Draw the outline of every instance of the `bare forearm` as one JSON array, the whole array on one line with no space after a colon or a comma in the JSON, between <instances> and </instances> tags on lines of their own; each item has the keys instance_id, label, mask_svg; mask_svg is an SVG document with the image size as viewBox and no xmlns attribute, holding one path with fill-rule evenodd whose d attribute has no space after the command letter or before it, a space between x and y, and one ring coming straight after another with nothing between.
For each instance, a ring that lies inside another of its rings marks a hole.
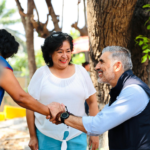
<instances>
[{"instance_id":1,"label":"bare forearm","mask_svg":"<svg viewBox=\"0 0 150 150\"><path fill-rule=\"evenodd\" d=\"M86 101L89 107L89 112L90 116L93 116L97 115L98 111L99 113L97 101L96 94L94 94L90 96Z\"/></svg>"},{"instance_id":2,"label":"bare forearm","mask_svg":"<svg viewBox=\"0 0 150 150\"><path fill-rule=\"evenodd\" d=\"M4 70L1 80L1 86L13 99L17 104L25 108L35 111L44 115L49 115L50 112L49 111L48 107L40 103L24 91L21 87L13 74L13 72L8 69L4 69Z\"/></svg>"},{"instance_id":3,"label":"bare forearm","mask_svg":"<svg viewBox=\"0 0 150 150\"><path fill-rule=\"evenodd\" d=\"M35 125L35 119L34 112L30 110L26 110L26 115L28 127L29 129L30 137L35 137L36 136Z\"/></svg>"},{"instance_id":4,"label":"bare forearm","mask_svg":"<svg viewBox=\"0 0 150 150\"><path fill-rule=\"evenodd\" d=\"M15 99L14 97L14 100L17 104L18 102L18 106L19 105L30 110L34 111L47 116L48 115L50 114L50 111L48 107L42 104L29 95L30 94L25 93L24 94L20 94L19 98Z\"/></svg>"},{"instance_id":5,"label":"bare forearm","mask_svg":"<svg viewBox=\"0 0 150 150\"><path fill-rule=\"evenodd\" d=\"M89 107L89 112L90 116L96 116L99 111L98 108L97 102L94 102L90 104Z\"/></svg>"},{"instance_id":6,"label":"bare forearm","mask_svg":"<svg viewBox=\"0 0 150 150\"><path fill-rule=\"evenodd\" d=\"M65 121L65 124L79 130L83 132L87 133L87 132L84 127L82 122L82 118L80 117L78 117L71 115L70 114L69 119L68 117Z\"/></svg>"}]
</instances>

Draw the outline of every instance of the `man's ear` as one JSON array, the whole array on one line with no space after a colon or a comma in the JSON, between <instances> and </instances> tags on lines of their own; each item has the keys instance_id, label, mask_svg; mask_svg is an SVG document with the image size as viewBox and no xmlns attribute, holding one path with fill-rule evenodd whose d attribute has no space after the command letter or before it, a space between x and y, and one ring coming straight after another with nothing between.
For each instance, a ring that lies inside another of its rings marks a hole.
<instances>
[{"instance_id":1,"label":"man's ear","mask_svg":"<svg viewBox=\"0 0 150 150\"><path fill-rule=\"evenodd\" d=\"M119 61L115 63L114 66L114 71L117 72L121 70L122 68L122 63Z\"/></svg>"}]
</instances>

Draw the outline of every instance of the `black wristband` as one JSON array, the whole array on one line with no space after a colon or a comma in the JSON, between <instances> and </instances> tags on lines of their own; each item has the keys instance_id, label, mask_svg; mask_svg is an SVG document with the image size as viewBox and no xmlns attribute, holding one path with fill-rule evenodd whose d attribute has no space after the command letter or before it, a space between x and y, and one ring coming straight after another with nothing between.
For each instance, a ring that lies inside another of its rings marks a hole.
<instances>
[{"instance_id":1,"label":"black wristband","mask_svg":"<svg viewBox=\"0 0 150 150\"><path fill-rule=\"evenodd\" d=\"M68 111L67 106L65 106L66 108L66 112L63 112L60 116L62 124L63 122L64 124L64 120L67 119L70 115L74 115L69 112Z\"/></svg>"},{"instance_id":2,"label":"black wristband","mask_svg":"<svg viewBox=\"0 0 150 150\"><path fill-rule=\"evenodd\" d=\"M63 112L60 117L61 118L61 122L64 123L64 120L68 118L70 114L69 112Z\"/></svg>"}]
</instances>

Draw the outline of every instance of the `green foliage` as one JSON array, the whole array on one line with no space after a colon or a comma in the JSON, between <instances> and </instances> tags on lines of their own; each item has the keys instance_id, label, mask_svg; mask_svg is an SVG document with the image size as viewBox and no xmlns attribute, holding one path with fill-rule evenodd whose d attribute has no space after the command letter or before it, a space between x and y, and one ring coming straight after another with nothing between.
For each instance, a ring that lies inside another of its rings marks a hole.
<instances>
[{"instance_id":1,"label":"green foliage","mask_svg":"<svg viewBox=\"0 0 150 150\"><path fill-rule=\"evenodd\" d=\"M38 50L36 54L35 59L37 67L38 68L44 65L45 65L45 63L42 55L42 51L40 50Z\"/></svg>"},{"instance_id":2,"label":"green foliage","mask_svg":"<svg viewBox=\"0 0 150 150\"><path fill-rule=\"evenodd\" d=\"M136 37L135 40L136 44L137 44L142 47L142 48L144 55L141 60L141 63L144 63L148 58L150 61L150 39L149 38L142 35L140 35ZM147 23L150 23L150 16L146 22L145 23L146 28L147 26L147 30L150 30L150 24ZM150 8L150 4L147 4L142 7L144 8ZM150 9L147 10L150 11Z\"/></svg>"},{"instance_id":3,"label":"green foliage","mask_svg":"<svg viewBox=\"0 0 150 150\"><path fill-rule=\"evenodd\" d=\"M150 8L150 4L147 4L142 7L144 8ZM150 10L149 9L149 11L150 11Z\"/></svg>"},{"instance_id":4,"label":"green foliage","mask_svg":"<svg viewBox=\"0 0 150 150\"><path fill-rule=\"evenodd\" d=\"M72 57L72 63L75 64L79 64L80 65L85 62L85 54L84 53L81 53L77 54L73 54Z\"/></svg>"},{"instance_id":5,"label":"green foliage","mask_svg":"<svg viewBox=\"0 0 150 150\"><path fill-rule=\"evenodd\" d=\"M74 40L75 39L76 39L80 36L80 32L78 30L74 29L75 30L70 30L70 34Z\"/></svg>"},{"instance_id":6,"label":"green foliage","mask_svg":"<svg viewBox=\"0 0 150 150\"><path fill-rule=\"evenodd\" d=\"M26 54L23 56L19 56L17 55L13 57L14 64L12 64L13 70L16 71L23 71L25 67L26 69L28 64L27 63L27 55Z\"/></svg>"},{"instance_id":7,"label":"green foliage","mask_svg":"<svg viewBox=\"0 0 150 150\"><path fill-rule=\"evenodd\" d=\"M0 3L0 16L2 15L4 8L5 10L6 5L6 1L4 0Z\"/></svg>"},{"instance_id":8,"label":"green foliage","mask_svg":"<svg viewBox=\"0 0 150 150\"><path fill-rule=\"evenodd\" d=\"M14 71L19 71L21 72L21 76L28 76L29 74L28 66L28 62L27 59L28 61L27 54L25 53L22 55L16 55L12 58L11 59L9 62L11 65ZM45 65L45 63L43 59L41 50L38 50L35 55L35 57L37 68L41 67L41 66Z\"/></svg>"},{"instance_id":9,"label":"green foliage","mask_svg":"<svg viewBox=\"0 0 150 150\"><path fill-rule=\"evenodd\" d=\"M142 47L142 48L144 55L142 58L141 62L144 63L148 58L150 61L150 39L144 36L140 35L138 36L137 36L135 40L136 44L137 44Z\"/></svg>"},{"instance_id":10,"label":"green foliage","mask_svg":"<svg viewBox=\"0 0 150 150\"><path fill-rule=\"evenodd\" d=\"M11 64L11 65L14 71L16 71L21 72L21 76L28 76L29 75L28 66L27 61L28 63L27 59L27 55L25 52L24 55L18 56L20 55L16 55L12 58L9 58L12 60L8 62Z\"/></svg>"},{"instance_id":11,"label":"green foliage","mask_svg":"<svg viewBox=\"0 0 150 150\"><path fill-rule=\"evenodd\" d=\"M11 16L15 14L17 10L15 9L7 9L6 6L6 0L2 0L2 2L0 4L0 24L5 25L9 25L14 24L22 21L19 19L13 20L15 19L11 19Z\"/></svg>"}]
</instances>

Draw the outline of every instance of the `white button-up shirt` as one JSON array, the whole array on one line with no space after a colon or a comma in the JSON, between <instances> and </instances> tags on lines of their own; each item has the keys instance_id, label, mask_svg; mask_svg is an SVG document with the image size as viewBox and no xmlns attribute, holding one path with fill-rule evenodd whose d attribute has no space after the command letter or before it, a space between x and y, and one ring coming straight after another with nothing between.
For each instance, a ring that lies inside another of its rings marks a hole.
<instances>
[{"instance_id":1,"label":"white button-up shirt","mask_svg":"<svg viewBox=\"0 0 150 150\"><path fill-rule=\"evenodd\" d=\"M106 131L111 129L119 125L129 119L141 113L146 107L149 101L149 98L145 91L139 86L134 84L133 84L124 88L121 92L117 98L117 99L111 106L107 105L104 108L104 109L95 116L94 117L90 116L88 117L86 116L82 118L83 123L84 127L89 135L99 135L105 132Z\"/></svg>"}]
</instances>

